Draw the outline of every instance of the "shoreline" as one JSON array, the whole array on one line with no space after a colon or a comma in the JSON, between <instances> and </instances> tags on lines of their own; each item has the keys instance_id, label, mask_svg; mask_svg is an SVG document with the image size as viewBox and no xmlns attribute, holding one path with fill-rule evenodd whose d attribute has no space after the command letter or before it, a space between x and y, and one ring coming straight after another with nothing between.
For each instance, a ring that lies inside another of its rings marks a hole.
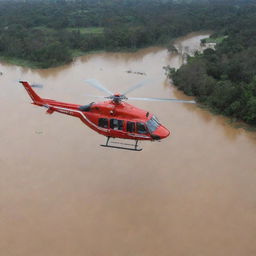
<instances>
[{"instance_id":1,"label":"shoreline","mask_svg":"<svg viewBox=\"0 0 256 256\"><path fill-rule=\"evenodd\" d=\"M191 32L181 35L175 38L171 38L166 42L153 44L149 45L139 48L119 48L115 50L113 49L106 50L106 49L93 50L91 51L85 52L78 50L71 50L71 54L72 60L68 62L64 62L56 63L56 65L54 65L46 67L43 66L43 63L32 61L20 58L3 56L0 56L0 63L4 63L14 65L21 67L29 68L34 69L43 69L54 68L69 64L75 61L77 58L85 56L92 54L112 52L114 53L118 52L123 53L135 53L141 50L143 50L152 47L163 47L168 48L168 45L173 44L177 39L182 38L188 36L192 34L203 33L211 33L213 32L209 30L205 30L199 31L201 30L197 31Z\"/></svg>"},{"instance_id":2,"label":"shoreline","mask_svg":"<svg viewBox=\"0 0 256 256\"><path fill-rule=\"evenodd\" d=\"M215 116L220 116L226 119L225 122L231 126L236 129L241 129L239 128L246 130L247 132L251 132L255 133L256 131L256 125L250 124L248 124L241 120L239 120L230 116L228 116L214 110L210 107L205 104L201 103L202 102L197 102L196 104L200 109L205 110L211 114ZM185 92L179 89L178 89L176 85L174 85L175 87L176 88L186 95ZM193 95L192 97L194 97Z\"/></svg>"}]
</instances>

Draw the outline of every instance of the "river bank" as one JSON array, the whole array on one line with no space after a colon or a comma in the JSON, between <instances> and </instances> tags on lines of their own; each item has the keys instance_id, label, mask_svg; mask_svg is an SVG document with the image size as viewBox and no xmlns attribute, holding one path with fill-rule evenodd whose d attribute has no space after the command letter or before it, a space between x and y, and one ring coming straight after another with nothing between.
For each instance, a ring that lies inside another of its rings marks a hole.
<instances>
[{"instance_id":1,"label":"river bank","mask_svg":"<svg viewBox=\"0 0 256 256\"><path fill-rule=\"evenodd\" d=\"M139 48L118 48L114 50L115 49L103 49L88 51L75 50L70 50L71 59L68 61L56 63L53 65L49 66L45 66L45 63L33 61L25 59L13 57L4 56L0 56L0 62L4 62L10 64L18 66L31 68L34 69L38 69L42 68L44 69L57 67L68 64L73 62L77 59L76 58L96 53L110 52L130 53L137 52L143 49L145 49L151 47L165 47L167 48L174 43L177 38L170 38L164 42L160 44L159 43L147 45L143 47ZM190 32L193 34L194 33L207 33L211 34L212 32L203 30L205 31ZM180 36L179 37L185 36L185 34Z\"/></svg>"},{"instance_id":2,"label":"river bank","mask_svg":"<svg viewBox=\"0 0 256 256\"><path fill-rule=\"evenodd\" d=\"M168 75L173 81L178 88L188 95L196 97L196 100L215 113L221 114L229 117L234 120L242 121L251 126L256 126L256 96L255 91L256 85L254 64L256 60L255 49L253 42L248 43L245 36L240 42L237 42L237 34L231 34L228 36L222 37L216 47L207 49L202 53L189 58L189 61L184 63L178 70L166 68Z\"/></svg>"}]
</instances>

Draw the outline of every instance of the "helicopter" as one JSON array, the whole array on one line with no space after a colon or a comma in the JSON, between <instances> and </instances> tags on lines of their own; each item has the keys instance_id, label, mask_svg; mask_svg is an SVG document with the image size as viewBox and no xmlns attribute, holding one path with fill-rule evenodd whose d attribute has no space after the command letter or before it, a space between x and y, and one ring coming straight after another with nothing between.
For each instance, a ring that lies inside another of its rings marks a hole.
<instances>
[{"instance_id":1,"label":"helicopter","mask_svg":"<svg viewBox=\"0 0 256 256\"><path fill-rule=\"evenodd\" d=\"M107 96L92 96L98 98L105 98L105 101L96 103L92 102L86 105L81 105L61 102L49 99L42 98L34 91L32 87L42 87L35 85L31 85L26 81L18 81L23 85L33 102L31 104L38 106L47 108L46 114L52 114L55 112L72 116L79 118L83 123L96 132L107 137L106 143L101 145L104 147L128 150L136 151L140 151L143 149L138 147L138 141L146 140L149 141L159 141L166 138L170 135L170 131L159 122L155 115L149 113L148 111L140 109L126 102L128 99L127 94L143 86L145 83L140 83L130 88L122 94L118 93L113 93L101 84L96 79L90 79L85 81L93 87L107 94ZM196 102L192 100L182 100L170 98L139 98L130 97L131 100L156 101L168 101L194 104ZM115 138L133 140L134 144L109 141Z\"/></svg>"}]
</instances>

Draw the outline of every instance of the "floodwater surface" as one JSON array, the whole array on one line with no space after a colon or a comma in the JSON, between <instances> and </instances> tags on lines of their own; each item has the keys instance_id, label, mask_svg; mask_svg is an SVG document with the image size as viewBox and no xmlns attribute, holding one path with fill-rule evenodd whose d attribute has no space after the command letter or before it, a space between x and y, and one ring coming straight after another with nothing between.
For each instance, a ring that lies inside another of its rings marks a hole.
<instances>
[{"instance_id":1,"label":"floodwater surface","mask_svg":"<svg viewBox=\"0 0 256 256\"><path fill-rule=\"evenodd\" d=\"M143 151L137 152L103 148L98 145L104 143L105 138L89 129L78 119L56 113L49 115L45 115L45 109L30 104L31 100L24 89L17 81L21 79L33 83L44 84L44 88L35 90L43 97L72 103L85 104L99 99L89 98L85 94L103 95L100 91L87 85L84 80L94 77L113 92L122 92L134 84L147 80L147 85L131 93L130 97L174 97L180 99L191 99L171 86L166 78L162 66L169 65L178 68L183 61L184 52L193 52L199 48L200 39L207 37L207 33L194 33L175 41L180 54L170 53L165 49L160 47L147 48L134 53L105 53L93 54L78 58L73 63L61 67L44 70L34 70L1 63L0 70L3 74L0 78L0 111L0 255L9 256L167 256L217 256L256 256L256 135L241 129L235 129L229 125L226 118L213 115L195 105L166 102L129 102L156 115L164 125L171 130L171 136L161 142L142 142ZM135 72L146 73L141 76Z\"/></svg>"}]
</instances>

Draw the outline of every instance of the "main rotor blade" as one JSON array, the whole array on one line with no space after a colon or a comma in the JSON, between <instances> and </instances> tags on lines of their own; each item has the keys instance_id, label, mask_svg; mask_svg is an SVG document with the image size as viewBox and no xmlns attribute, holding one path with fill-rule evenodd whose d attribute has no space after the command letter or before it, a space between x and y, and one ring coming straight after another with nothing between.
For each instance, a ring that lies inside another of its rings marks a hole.
<instances>
[{"instance_id":1,"label":"main rotor blade","mask_svg":"<svg viewBox=\"0 0 256 256\"><path fill-rule=\"evenodd\" d=\"M169 101L181 103L186 103L195 104L196 102L192 100L182 100L170 98L146 98L142 97L144 98L132 97L127 98L130 100L135 100L150 101Z\"/></svg>"},{"instance_id":2,"label":"main rotor blade","mask_svg":"<svg viewBox=\"0 0 256 256\"><path fill-rule=\"evenodd\" d=\"M99 96L87 94L84 95L87 97L100 98L106 98L106 96Z\"/></svg>"},{"instance_id":3,"label":"main rotor blade","mask_svg":"<svg viewBox=\"0 0 256 256\"><path fill-rule=\"evenodd\" d=\"M90 79L86 80L86 82L95 88L97 88L97 89L106 93L110 95L113 95L113 93L106 88L97 81L98 80L93 79Z\"/></svg>"},{"instance_id":4,"label":"main rotor blade","mask_svg":"<svg viewBox=\"0 0 256 256\"><path fill-rule=\"evenodd\" d=\"M127 95L129 93L145 85L148 81L149 80L144 80L146 81L140 82L140 83L135 85L131 87L126 91L122 94L124 95Z\"/></svg>"}]
</instances>

